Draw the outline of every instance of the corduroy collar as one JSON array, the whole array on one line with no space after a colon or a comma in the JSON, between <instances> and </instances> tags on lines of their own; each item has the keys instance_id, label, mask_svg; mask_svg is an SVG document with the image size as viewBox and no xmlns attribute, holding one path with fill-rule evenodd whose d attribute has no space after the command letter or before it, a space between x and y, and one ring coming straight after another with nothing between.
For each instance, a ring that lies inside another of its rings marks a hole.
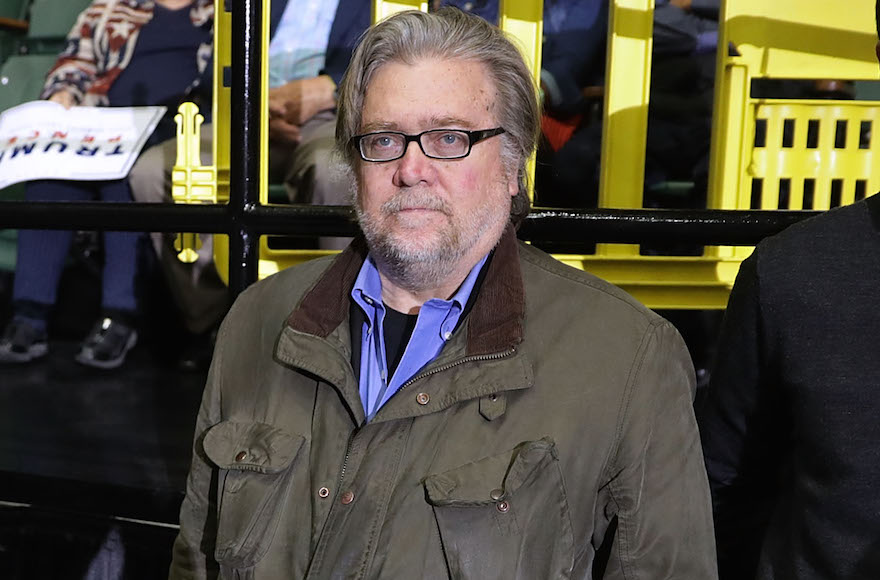
<instances>
[{"instance_id":1,"label":"corduroy collar","mask_svg":"<svg viewBox=\"0 0 880 580\"><path fill-rule=\"evenodd\" d=\"M524 291L518 253L518 244L513 226L509 225L500 239L473 307L468 316L467 356L490 354L508 350L522 342L525 304ZM349 313L350 293L358 273L369 251L363 236L359 236L337 257L288 318L287 324L294 330L324 338L346 320Z\"/></svg>"}]
</instances>

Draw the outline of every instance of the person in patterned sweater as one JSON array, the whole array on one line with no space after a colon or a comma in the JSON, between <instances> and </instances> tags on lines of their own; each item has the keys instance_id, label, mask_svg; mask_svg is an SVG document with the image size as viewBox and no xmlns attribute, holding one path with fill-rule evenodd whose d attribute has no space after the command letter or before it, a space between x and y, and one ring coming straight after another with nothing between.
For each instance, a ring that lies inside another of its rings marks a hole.
<instances>
[{"instance_id":1,"label":"person in patterned sweater","mask_svg":"<svg viewBox=\"0 0 880 580\"><path fill-rule=\"evenodd\" d=\"M67 38L66 46L48 75L41 97L65 106L128 106L167 105L168 113L149 141L158 142L174 135L173 117L180 102L203 98L212 86L206 75L212 51L214 0L94 0L79 16ZM72 237L71 231L21 230L19 236L13 295L13 317L0 338L0 363L22 363L43 357L48 353L47 325ZM100 316L75 357L79 363L98 368L114 368L123 364L127 352L137 343L135 316L137 308L135 287L137 232L104 232L105 253ZM127 179L104 181L41 180L28 183L24 194L28 201L74 201L79 200L130 201L131 195Z\"/></svg>"}]
</instances>

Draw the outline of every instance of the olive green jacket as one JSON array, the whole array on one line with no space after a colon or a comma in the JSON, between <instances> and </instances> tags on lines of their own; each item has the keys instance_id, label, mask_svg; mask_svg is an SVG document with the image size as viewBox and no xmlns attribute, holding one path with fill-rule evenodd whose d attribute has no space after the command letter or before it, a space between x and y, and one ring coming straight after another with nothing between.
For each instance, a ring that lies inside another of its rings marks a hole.
<instances>
[{"instance_id":1,"label":"olive green jacket","mask_svg":"<svg viewBox=\"0 0 880 580\"><path fill-rule=\"evenodd\" d=\"M196 428L193 459L170 578L324 579L335 578L525 580L588 578L607 533L610 550L605 578L708 580L716 577L710 501L692 404L694 377L689 356L675 328L620 290L588 274L566 267L538 250L517 242L510 227L497 247L472 309L439 356L393 396L367 425L350 359L349 294L367 251L361 239L335 259L318 260L283 272L249 288L236 302L221 329Z\"/></svg>"}]
</instances>

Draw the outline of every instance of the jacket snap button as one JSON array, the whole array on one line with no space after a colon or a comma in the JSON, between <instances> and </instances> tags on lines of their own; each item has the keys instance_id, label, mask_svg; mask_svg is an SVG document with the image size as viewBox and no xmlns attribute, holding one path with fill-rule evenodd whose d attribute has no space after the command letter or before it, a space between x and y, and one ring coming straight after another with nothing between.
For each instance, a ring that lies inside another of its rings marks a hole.
<instances>
[{"instance_id":1,"label":"jacket snap button","mask_svg":"<svg viewBox=\"0 0 880 580\"><path fill-rule=\"evenodd\" d=\"M354 493L351 491L347 491L342 494L341 499L341 503L345 505L351 504L354 500Z\"/></svg>"},{"instance_id":2,"label":"jacket snap button","mask_svg":"<svg viewBox=\"0 0 880 580\"><path fill-rule=\"evenodd\" d=\"M503 501L497 504L497 510L502 513L505 513L509 511L510 507L508 502L507 501Z\"/></svg>"},{"instance_id":3,"label":"jacket snap button","mask_svg":"<svg viewBox=\"0 0 880 580\"><path fill-rule=\"evenodd\" d=\"M490 493L490 498L495 501L499 500L503 497L504 493L502 489L493 489Z\"/></svg>"},{"instance_id":4,"label":"jacket snap button","mask_svg":"<svg viewBox=\"0 0 880 580\"><path fill-rule=\"evenodd\" d=\"M318 492L319 497L323 499L328 497L330 494L330 490L326 487L321 487Z\"/></svg>"},{"instance_id":5,"label":"jacket snap button","mask_svg":"<svg viewBox=\"0 0 880 580\"><path fill-rule=\"evenodd\" d=\"M245 460L246 459L248 455L246 451L240 451L235 457L236 462L241 462Z\"/></svg>"},{"instance_id":6,"label":"jacket snap button","mask_svg":"<svg viewBox=\"0 0 880 580\"><path fill-rule=\"evenodd\" d=\"M430 399L430 398L429 394L422 392L417 395L416 399L418 404L421 405L425 405L429 403Z\"/></svg>"}]
</instances>

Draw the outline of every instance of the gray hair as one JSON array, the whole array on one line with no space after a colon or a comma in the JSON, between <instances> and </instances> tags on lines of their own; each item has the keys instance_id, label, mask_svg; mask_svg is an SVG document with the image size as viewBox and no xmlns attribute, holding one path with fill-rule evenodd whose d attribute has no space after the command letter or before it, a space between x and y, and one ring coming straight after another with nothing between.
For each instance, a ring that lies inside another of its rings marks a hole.
<instances>
[{"instance_id":1,"label":"gray hair","mask_svg":"<svg viewBox=\"0 0 880 580\"><path fill-rule=\"evenodd\" d=\"M517 226L529 211L527 162L534 151L540 134L540 112L533 78L520 52L501 30L482 19L455 8L443 8L435 12L405 11L397 13L371 27L362 37L339 87L336 147L350 170L362 161L350 143L351 138L360 132L362 110L365 93L373 76L379 68L392 61L412 65L426 58L473 60L484 65L492 78L497 94L494 114L504 129L502 159L508 169L516 168L519 189L511 205L511 221Z\"/></svg>"}]
</instances>

